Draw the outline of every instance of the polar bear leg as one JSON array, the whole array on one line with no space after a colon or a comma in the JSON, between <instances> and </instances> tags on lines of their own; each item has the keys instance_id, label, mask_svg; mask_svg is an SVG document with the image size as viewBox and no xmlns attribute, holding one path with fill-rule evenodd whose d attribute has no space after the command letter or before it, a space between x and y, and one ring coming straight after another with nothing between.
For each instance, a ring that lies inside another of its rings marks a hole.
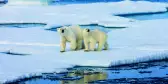
<instances>
[{"instance_id":1,"label":"polar bear leg","mask_svg":"<svg viewBox=\"0 0 168 84\"><path fill-rule=\"evenodd\" d=\"M96 51L101 51L104 45L104 42L99 42L98 45L98 49L97 47Z\"/></svg>"},{"instance_id":2,"label":"polar bear leg","mask_svg":"<svg viewBox=\"0 0 168 84\"><path fill-rule=\"evenodd\" d=\"M95 51L96 41L93 39L91 39L90 44L90 49L91 51Z\"/></svg>"},{"instance_id":3,"label":"polar bear leg","mask_svg":"<svg viewBox=\"0 0 168 84\"><path fill-rule=\"evenodd\" d=\"M91 51L95 51L95 48L96 42L91 42L90 45L90 49Z\"/></svg>"},{"instance_id":4,"label":"polar bear leg","mask_svg":"<svg viewBox=\"0 0 168 84\"><path fill-rule=\"evenodd\" d=\"M83 50L87 52L88 50L89 52L89 44L88 40L85 40L84 38L84 43L85 49Z\"/></svg>"},{"instance_id":5,"label":"polar bear leg","mask_svg":"<svg viewBox=\"0 0 168 84\"><path fill-rule=\"evenodd\" d=\"M76 40L72 40L74 41L71 41L70 45L72 46L70 46L71 50L76 50Z\"/></svg>"},{"instance_id":6,"label":"polar bear leg","mask_svg":"<svg viewBox=\"0 0 168 84\"><path fill-rule=\"evenodd\" d=\"M108 45L107 40L104 45L104 50L108 50Z\"/></svg>"},{"instance_id":7,"label":"polar bear leg","mask_svg":"<svg viewBox=\"0 0 168 84\"><path fill-rule=\"evenodd\" d=\"M63 37L62 36L60 45L61 49L60 52L64 52L66 47L66 39Z\"/></svg>"},{"instance_id":8,"label":"polar bear leg","mask_svg":"<svg viewBox=\"0 0 168 84\"><path fill-rule=\"evenodd\" d=\"M59 52L64 52L65 51L66 43L67 42L61 42L61 51Z\"/></svg>"},{"instance_id":9,"label":"polar bear leg","mask_svg":"<svg viewBox=\"0 0 168 84\"><path fill-rule=\"evenodd\" d=\"M82 48L82 40L79 40L77 43L77 50L83 49Z\"/></svg>"}]
</instances>

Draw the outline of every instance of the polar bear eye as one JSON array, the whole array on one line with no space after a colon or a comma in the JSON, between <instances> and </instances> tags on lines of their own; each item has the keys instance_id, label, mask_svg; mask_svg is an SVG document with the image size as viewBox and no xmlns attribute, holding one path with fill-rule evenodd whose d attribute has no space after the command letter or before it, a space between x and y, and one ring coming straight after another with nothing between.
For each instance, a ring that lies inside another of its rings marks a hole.
<instances>
[{"instance_id":1,"label":"polar bear eye","mask_svg":"<svg viewBox=\"0 0 168 84\"><path fill-rule=\"evenodd\" d=\"M90 29L87 29L87 32L90 32Z\"/></svg>"}]
</instances>

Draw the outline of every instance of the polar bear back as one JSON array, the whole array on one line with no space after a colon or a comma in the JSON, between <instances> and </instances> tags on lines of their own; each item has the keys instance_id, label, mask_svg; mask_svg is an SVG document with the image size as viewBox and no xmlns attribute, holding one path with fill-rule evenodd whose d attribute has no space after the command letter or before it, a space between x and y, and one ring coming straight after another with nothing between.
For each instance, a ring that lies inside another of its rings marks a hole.
<instances>
[{"instance_id":1,"label":"polar bear back","mask_svg":"<svg viewBox=\"0 0 168 84\"><path fill-rule=\"evenodd\" d=\"M96 39L94 40L101 42L99 41L103 41L107 39L107 37L106 33L96 29L96 30L91 31L90 35L91 33L90 37L91 35L93 39Z\"/></svg>"},{"instance_id":2,"label":"polar bear back","mask_svg":"<svg viewBox=\"0 0 168 84\"><path fill-rule=\"evenodd\" d=\"M83 29L81 28L79 27L81 26L71 26L70 28L74 33L76 37L76 39L81 40L83 39L83 34L82 33Z\"/></svg>"}]
</instances>

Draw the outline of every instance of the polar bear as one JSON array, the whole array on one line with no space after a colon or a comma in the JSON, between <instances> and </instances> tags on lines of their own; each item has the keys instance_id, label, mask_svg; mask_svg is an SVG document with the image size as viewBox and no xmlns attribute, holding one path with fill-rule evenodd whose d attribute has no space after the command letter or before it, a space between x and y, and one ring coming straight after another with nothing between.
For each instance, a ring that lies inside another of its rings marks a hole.
<instances>
[{"instance_id":1,"label":"polar bear","mask_svg":"<svg viewBox=\"0 0 168 84\"><path fill-rule=\"evenodd\" d=\"M98 46L96 50L97 51L101 51L104 45L104 50L107 50L108 49L108 45L107 40L108 37L106 33L99 30L98 29L92 30L86 28L84 29L83 30L83 37L85 46L85 50L83 51L90 51L88 50L95 51L96 42L97 44L98 42ZM90 46L90 50L89 48Z\"/></svg>"},{"instance_id":2,"label":"polar bear","mask_svg":"<svg viewBox=\"0 0 168 84\"><path fill-rule=\"evenodd\" d=\"M79 27L81 26L78 25L74 25L76 26L64 26L60 28L57 29L57 30L59 33L61 37L60 41L61 39L60 44L61 48L60 52L65 52L66 44L66 42L70 42L70 46L71 50L77 50L82 49L83 45L82 47L83 40L83 36L82 33L83 29Z\"/></svg>"}]
</instances>

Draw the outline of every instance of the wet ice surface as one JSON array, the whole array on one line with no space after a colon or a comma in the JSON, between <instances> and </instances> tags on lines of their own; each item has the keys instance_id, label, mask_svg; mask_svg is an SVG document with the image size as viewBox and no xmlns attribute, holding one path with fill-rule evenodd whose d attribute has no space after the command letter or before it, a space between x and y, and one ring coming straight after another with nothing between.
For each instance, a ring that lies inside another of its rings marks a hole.
<instances>
[{"instance_id":1,"label":"wet ice surface","mask_svg":"<svg viewBox=\"0 0 168 84\"><path fill-rule=\"evenodd\" d=\"M55 84L67 83L70 84L109 84L113 83L118 84L122 84L120 83L127 84L134 83L138 84L143 83L143 84L156 83L167 83L168 81L168 61L166 60L159 61L161 60L157 61L155 61L138 63L122 65L108 67L88 66L76 66L72 68L68 68L63 72L58 73L54 72L50 73L42 73L42 74L38 76L34 76L27 78L18 79L12 82L13 83L15 83L36 84L44 83Z\"/></svg>"}]
</instances>

